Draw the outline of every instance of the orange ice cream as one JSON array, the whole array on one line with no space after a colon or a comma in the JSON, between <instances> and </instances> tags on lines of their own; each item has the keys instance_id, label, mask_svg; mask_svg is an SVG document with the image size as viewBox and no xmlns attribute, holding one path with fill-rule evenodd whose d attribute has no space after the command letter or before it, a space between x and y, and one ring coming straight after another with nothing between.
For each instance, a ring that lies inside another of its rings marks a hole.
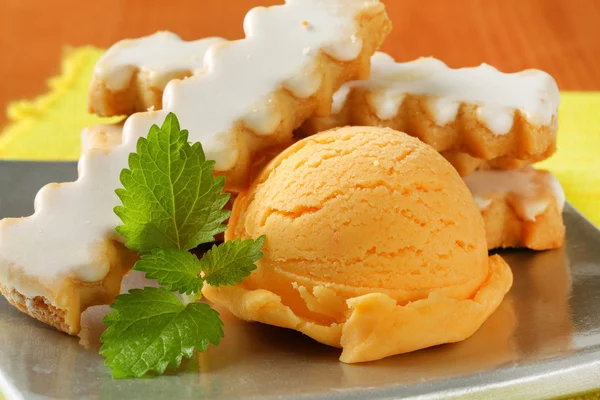
<instances>
[{"instance_id":1,"label":"orange ice cream","mask_svg":"<svg viewBox=\"0 0 600 400\"><path fill-rule=\"evenodd\" d=\"M472 335L498 306L513 282L510 269L500 256L488 257L483 219L466 185L451 165L432 148L407 135L387 128L347 127L332 130L301 140L280 154L264 168L248 191L239 195L234 205L225 239L267 237L259 267L241 284L233 287L205 288L205 297L225 306L239 318L295 329L325 344L343 348L341 361L349 363L374 360L443 343L460 341Z\"/></svg>"}]
</instances>

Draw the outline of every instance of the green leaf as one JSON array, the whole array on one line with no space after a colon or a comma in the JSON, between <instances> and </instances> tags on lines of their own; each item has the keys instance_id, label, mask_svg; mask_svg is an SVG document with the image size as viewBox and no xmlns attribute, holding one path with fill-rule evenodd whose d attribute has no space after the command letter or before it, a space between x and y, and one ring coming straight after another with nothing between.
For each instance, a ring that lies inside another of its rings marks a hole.
<instances>
[{"instance_id":1,"label":"green leaf","mask_svg":"<svg viewBox=\"0 0 600 400\"><path fill-rule=\"evenodd\" d=\"M117 206L114 211L124 224L118 227L116 231L127 239L126 247L144 253L149 253L153 248L190 250L200 244L214 241L214 236L227 228L223 223L229 216L229 212L222 209L229 199L229 194L223 194L224 177L214 177L214 161L207 161L200 143L189 145L188 140L188 132L180 129L178 119L171 112L166 118L161 128L155 125L151 128L147 138L140 138L137 143L136 152L129 155L129 169L124 169L121 173L120 179L124 188L115 190L123 205Z\"/></svg>"},{"instance_id":2,"label":"green leaf","mask_svg":"<svg viewBox=\"0 0 600 400\"><path fill-rule=\"evenodd\" d=\"M123 170L120 177L123 188L115 190L122 203L113 210L123 223L116 231L126 239L126 246L141 253L141 260L135 265L135 269L145 272L148 278L155 279L166 288L133 289L127 294L118 296L112 306L113 310L104 319L107 328L101 338L103 344L100 350L115 378L140 377L149 373L162 374L168 366L175 368L179 366L183 357L191 357L195 350L204 351L210 343L217 345L223 336L222 323L218 313L205 304L193 302L187 305L170 291L179 291L185 299L189 293L192 301L199 297L205 280L214 285L231 285L239 282L257 267L253 264L262 257L261 249L265 239L228 242L220 246L215 246L200 260L187 252L201 244L213 242L214 236L227 228L223 223L230 215L223 209L230 196L223 193L224 177L214 177L214 162L206 160L201 143L189 144L187 131L181 130L176 117L171 112L160 128L153 124L147 138L138 139L135 152L129 155L128 169Z\"/></svg>"},{"instance_id":3,"label":"green leaf","mask_svg":"<svg viewBox=\"0 0 600 400\"><path fill-rule=\"evenodd\" d=\"M175 249L153 249L151 253L143 255L139 261L135 264L134 269L145 272L147 278L157 280L160 285L166 286L169 291L176 291L182 294L191 294L200 292L203 285L203 281L199 276L201 271L200 266L200 262L196 256L186 251Z\"/></svg>"},{"instance_id":4,"label":"green leaf","mask_svg":"<svg viewBox=\"0 0 600 400\"><path fill-rule=\"evenodd\" d=\"M227 285L233 285L236 283L241 283L256 267L255 262L259 260L263 255L261 249L265 241L264 235L255 240L250 239L246 240L237 239L234 241L228 241L219 245L215 245L201 258L200 263L201 269L204 275L204 280L212 286Z\"/></svg>"},{"instance_id":5,"label":"green leaf","mask_svg":"<svg viewBox=\"0 0 600 400\"><path fill-rule=\"evenodd\" d=\"M105 364L112 370L114 378L141 377L150 372L162 374L168 366L175 368L179 366L183 357L190 358L194 354L194 350L205 351L210 343L217 345L223 336L222 323L217 312L204 303L192 303L185 306L179 298L165 289L157 288L132 289L128 294L119 295L111 306L114 310L104 318L104 322L108 327L101 337L102 345L100 353L106 357Z\"/></svg>"}]
</instances>

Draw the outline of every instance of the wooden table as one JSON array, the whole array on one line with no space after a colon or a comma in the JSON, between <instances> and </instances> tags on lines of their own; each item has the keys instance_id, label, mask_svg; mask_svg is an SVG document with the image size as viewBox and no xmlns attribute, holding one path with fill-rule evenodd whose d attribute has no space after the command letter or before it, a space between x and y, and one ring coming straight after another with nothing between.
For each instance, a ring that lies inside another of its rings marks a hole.
<instances>
[{"instance_id":1,"label":"wooden table","mask_svg":"<svg viewBox=\"0 0 600 400\"><path fill-rule=\"evenodd\" d=\"M384 0L395 28L383 48L399 60L409 60L421 56L436 56L452 66L465 66L487 62L507 72L533 67L545 70L554 76L562 90L600 90L600 0L426 0ZM266 5L283 2L271 0L180 0L173 2L158 0L105 0L98 2L71 0L56 0L49 2L37 0L1 0L0 5L0 111L12 100L32 97L45 91L46 79L58 73L61 51L66 45L77 46L88 44L106 47L123 38L145 35L160 29L174 31L187 40L212 35L233 39L242 37L242 22L245 11L254 5ZM6 121L4 112L0 112L0 124Z\"/></svg>"}]
</instances>

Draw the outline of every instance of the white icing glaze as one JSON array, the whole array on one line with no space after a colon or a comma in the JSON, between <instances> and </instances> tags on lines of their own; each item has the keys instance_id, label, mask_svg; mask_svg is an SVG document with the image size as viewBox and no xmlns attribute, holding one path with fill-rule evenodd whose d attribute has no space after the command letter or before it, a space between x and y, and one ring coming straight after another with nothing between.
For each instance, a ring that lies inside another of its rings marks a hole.
<instances>
[{"instance_id":1,"label":"white icing glaze","mask_svg":"<svg viewBox=\"0 0 600 400\"><path fill-rule=\"evenodd\" d=\"M85 154L95 149L109 151L121 144L122 134L122 126L117 124L107 125L100 124L87 127L83 129L80 135L81 141L81 154Z\"/></svg>"},{"instance_id":2,"label":"white icing glaze","mask_svg":"<svg viewBox=\"0 0 600 400\"><path fill-rule=\"evenodd\" d=\"M343 59L349 59L358 54L360 44L352 37L357 31L356 16L372 6L380 6L376 0L288 0L285 5L251 10L245 18L244 27L248 37L239 41L222 43L209 48L205 58L205 72L180 81L170 81L163 94L163 110L139 113L129 117L124 126L122 144L109 153L94 150L82 156L79 162L80 175L77 181L60 185L52 184L41 189L36 198L36 210L33 216L19 220L5 221L0 226L0 280L9 287L14 284L8 264L24 269L27 275L39 278L48 284L67 275L86 281L94 281L104 278L109 267L99 250L105 238L122 240L113 230L120 222L112 210L119 202L114 190L120 186L119 173L127 164L128 155L134 150L138 138L147 134L152 123L161 124L169 111L178 115L182 128L189 129L189 140L202 142L207 158L214 159L218 169L225 170L235 163L237 156L236 142L230 133L235 123L245 119L261 130L268 130L276 120L268 108L270 94L288 83L294 92L302 86L302 81L295 78L312 69L319 51L326 48L329 53ZM316 90L313 74L307 73L306 86ZM308 28L301 21L308 21Z\"/></svg>"},{"instance_id":3,"label":"white icing glaze","mask_svg":"<svg viewBox=\"0 0 600 400\"><path fill-rule=\"evenodd\" d=\"M492 199L490 198L483 198L480 196L474 196L474 199L476 204L480 210L484 210L488 208L491 204L492 203Z\"/></svg>"},{"instance_id":4,"label":"white icing glaze","mask_svg":"<svg viewBox=\"0 0 600 400\"><path fill-rule=\"evenodd\" d=\"M351 88L348 84L344 85L333 95L331 112L334 114L339 113L342 109L349 93Z\"/></svg>"},{"instance_id":5,"label":"white icing glaze","mask_svg":"<svg viewBox=\"0 0 600 400\"><path fill-rule=\"evenodd\" d=\"M447 67L442 61L432 58L422 58L409 62L397 63L387 54L379 52L372 57L372 68L370 80L347 83L336 95L334 112L340 112L351 87L368 88L367 100L374 110L378 118L385 120L395 116L407 94L432 96L426 105L436 123L441 126L453 121L457 115L460 103L477 104L477 116L493 133L501 135L509 132L513 123L514 111L519 110L528 121L536 125L549 125L557 112L559 101L559 92L555 81L549 74L538 70L528 70L516 73L503 73L485 63L477 67L454 69Z\"/></svg>"},{"instance_id":6,"label":"white icing glaze","mask_svg":"<svg viewBox=\"0 0 600 400\"><path fill-rule=\"evenodd\" d=\"M538 215L542 214L553 201L561 212L565 202L565 194L557 179L549 172L536 170L530 167L520 169L510 170L478 170L463 178L472 193L476 203L480 210L486 210L491 204L494 196L503 196L507 197L519 217L525 220L534 221Z\"/></svg>"},{"instance_id":7,"label":"white icing glaze","mask_svg":"<svg viewBox=\"0 0 600 400\"><path fill-rule=\"evenodd\" d=\"M217 43L225 42L225 39L214 37L187 42L180 39L178 35L170 32L162 31L146 37L122 40L114 45L103 55L94 68L94 76L102 80L109 90L116 91L124 89L129 83L136 70L147 73L152 87L163 89L175 74L189 71L194 75L202 72L204 68L204 54L209 47Z\"/></svg>"}]
</instances>

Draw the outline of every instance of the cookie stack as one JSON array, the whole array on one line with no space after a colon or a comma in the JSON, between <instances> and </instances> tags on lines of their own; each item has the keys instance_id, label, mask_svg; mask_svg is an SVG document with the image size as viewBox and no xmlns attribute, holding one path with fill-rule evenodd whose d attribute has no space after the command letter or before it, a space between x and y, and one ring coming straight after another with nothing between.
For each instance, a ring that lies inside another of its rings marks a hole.
<instances>
[{"instance_id":1,"label":"cookie stack","mask_svg":"<svg viewBox=\"0 0 600 400\"><path fill-rule=\"evenodd\" d=\"M214 37L186 43L172 33L160 32L145 38L121 41L109 49L95 68L89 93L89 110L103 116L127 115L124 126L94 126L83 130L78 181L47 185L36 195L36 213L28 218L0 220L0 292L19 309L67 333L76 334L80 331L80 315L88 306L110 303L119 291L121 279L132 267L134 259L114 230L120 222L112 210L120 201L113 191L120 186L119 176L139 138L146 135L153 124L161 125L169 111L175 113L192 142L201 142L207 158L215 160L215 173L226 177L226 189L234 194L247 190L257 167L301 138L329 128L351 124L392 127L422 140L444 155L464 177L486 222L488 247L524 247L546 249L561 246L565 236L561 215L565 195L551 174L533 169L527 165L550 156L555 150L559 94L554 80L544 72L531 70L507 75L485 65L475 68L451 69L436 59L422 59L408 63L397 63L384 53L375 53L392 27L383 4L376 0L288 0L285 5L250 10L244 21L245 38L234 42Z\"/></svg>"},{"instance_id":2,"label":"cookie stack","mask_svg":"<svg viewBox=\"0 0 600 400\"><path fill-rule=\"evenodd\" d=\"M528 70L515 73L503 73L486 64L477 67L453 69L435 58L422 58L411 62L397 63L386 53L376 52L371 59L371 74L369 79L346 83L334 94L330 115L309 117L293 134L297 137L304 137L336 127L347 126L370 126L389 127L416 137L435 148L454 166L470 188L484 217L489 248L522 247L537 250L543 250L561 247L565 236L562 214L565 198L560 184L550 172L532 169L530 165L550 157L556 151L557 113L560 97L555 80L547 73L537 70ZM167 48L180 50L178 58L189 60L189 48L195 47L198 52L210 44L223 43L223 39L211 38L185 43L172 33L160 32L149 37L121 42L112 47L97 65L90 90L90 109L100 115L108 116L160 107L160 97L169 77L188 76L201 69L199 65L173 65L158 61ZM84 151L89 147L101 147L108 143L118 143L122 135L121 130L110 126L96 126L85 130L83 134ZM140 50L136 53L151 55L158 60L139 59L134 70L131 46ZM269 156L274 156L287 145L265 145L271 149ZM108 89L116 81L130 83L116 92ZM133 79L131 70L138 72Z\"/></svg>"}]
</instances>

